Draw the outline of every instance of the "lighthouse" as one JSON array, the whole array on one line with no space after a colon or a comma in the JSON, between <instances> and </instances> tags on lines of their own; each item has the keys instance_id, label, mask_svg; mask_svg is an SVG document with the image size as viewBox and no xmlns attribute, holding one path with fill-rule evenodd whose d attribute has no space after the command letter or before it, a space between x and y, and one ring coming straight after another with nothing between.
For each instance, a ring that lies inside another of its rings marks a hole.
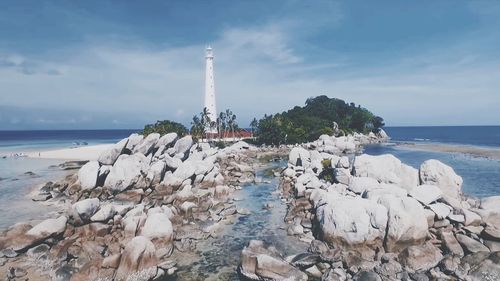
<instances>
[{"instance_id":1,"label":"lighthouse","mask_svg":"<svg viewBox=\"0 0 500 281\"><path fill-rule=\"evenodd\" d=\"M215 95L214 74L213 63L214 57L212 48L209 45L206 49L206 57L205 55L206 62L205 85L205 89L204 106L208 111L208 116L211 122L216 122L217 118L216 102ZM217 129L216 126L212 127L209 125L207 128L207 132L212 133L217 133Z\"/></svg>"}]
</instances>

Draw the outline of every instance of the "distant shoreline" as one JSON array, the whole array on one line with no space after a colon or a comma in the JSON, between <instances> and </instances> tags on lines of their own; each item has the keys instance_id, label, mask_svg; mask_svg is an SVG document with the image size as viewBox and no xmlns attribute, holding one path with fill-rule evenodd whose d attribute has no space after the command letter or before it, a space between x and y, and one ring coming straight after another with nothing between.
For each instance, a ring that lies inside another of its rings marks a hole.
<instances>
[{"instance_id":1,"label":"distant shoreline","mask_svg":"<svg viewBox=\"0 0 500 281\"><path fill-rule=\"evenodd\" d=\"M406 142L402 143L396 143L396 146L406 148L425 151L441 152L450 153L459 153L473 156L480 157L497 160L500 159L500 149L492 147L493 148L475 146L469 145L449 144L437 143L415 143Z\"/></svg>"},{"instance_id":2,"label":"distant shoreline","mask_svg":"<svg viewBox=\"0 0 500 281\"><path fill-rule=\"evenodd\" d=\"M97 145L85 146L80 147L48 150L35 151L31 151L24 153L28 158L53 159L66 160L97 160L100 154L110 148L114 144L101 144Z\"/></svg>"}]
</instances>

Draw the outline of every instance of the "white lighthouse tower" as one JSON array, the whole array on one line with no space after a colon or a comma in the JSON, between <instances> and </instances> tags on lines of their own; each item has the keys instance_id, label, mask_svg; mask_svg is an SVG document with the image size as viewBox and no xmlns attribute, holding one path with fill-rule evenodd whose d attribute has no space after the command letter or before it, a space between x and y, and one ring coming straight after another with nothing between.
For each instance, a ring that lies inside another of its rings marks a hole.
<instances>
[{"instance_id":1,"label":"white lighthouse tower","mask_svg":"<svg viewBox=\"0 0 500 281\"><path fill-rule=\"evenodd\" d=\"M217 115L215 93L214 77L213 60L214 58L212 49L209 45L206 49L206 65L205 86L205 90L204 107L207 108L209 117L211 122L215 122L217 119ZM207 127L207 132L212 133L217 133L217 127Z\"/></svg>"}]
</instances>

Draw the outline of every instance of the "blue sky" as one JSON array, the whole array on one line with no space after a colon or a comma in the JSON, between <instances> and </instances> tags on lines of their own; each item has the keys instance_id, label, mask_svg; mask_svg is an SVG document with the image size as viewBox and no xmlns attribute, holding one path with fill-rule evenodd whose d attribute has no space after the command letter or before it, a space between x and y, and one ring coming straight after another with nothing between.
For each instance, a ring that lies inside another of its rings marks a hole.
<instances>
[{"instance_id":1,"label":"blue sky","mask_svg":"<svg viewBox=\"0 0 500 281\"><path fill-rule=\"evenodd\" d=\"M209 43L214 47L216 90L218 109L232 108L242 125L246 127L251 119L303 104L308 97L324 94L360 104L386 119L387 125L500 125L500 2L492 1L156 1L21 1L0 1L0 129L139 128L158 119L173 119L188 125L193 115L201 110L204 90L204 46Z\"/></svg>"}]
</instances>

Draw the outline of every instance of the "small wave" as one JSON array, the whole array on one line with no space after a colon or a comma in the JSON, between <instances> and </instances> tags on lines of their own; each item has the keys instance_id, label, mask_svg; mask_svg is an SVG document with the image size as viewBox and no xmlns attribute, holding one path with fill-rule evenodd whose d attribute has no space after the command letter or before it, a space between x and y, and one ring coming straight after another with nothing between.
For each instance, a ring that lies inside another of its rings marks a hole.
<instances>
[{"instance_id":1,"label":"small wave","mask_svg":"<svg viewBox=\"0 0 500 281\"><path fill-rule=\"evenodd\" d=\"M417 141L430 141L430 139L422 138L415 138L412 140Z\"/></svg>"}]
</instances>

